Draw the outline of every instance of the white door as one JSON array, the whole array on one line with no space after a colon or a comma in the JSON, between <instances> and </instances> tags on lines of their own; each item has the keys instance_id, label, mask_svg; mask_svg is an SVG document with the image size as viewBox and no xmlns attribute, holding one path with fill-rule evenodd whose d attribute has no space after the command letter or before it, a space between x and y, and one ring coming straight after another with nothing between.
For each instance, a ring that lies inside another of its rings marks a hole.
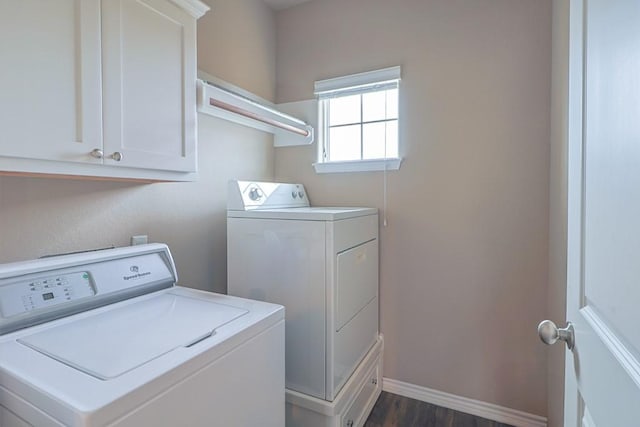
<instances>
[{"instance_id":1,"label":"white door","mask_svg":"<svg viewBox=\"0 0 640 427\"><path fill-rule=\"evenodd\" d=\"M640 0L571 0L570 20L569 165L567 307L567 319L575 327L575 349L566 355L565 426L627 427L640 426Z\"/></svg>"},{"instance_id":2,"label":"white door","mask_svg":"<svg viewBox=\"0 0 640 427\"><path fill-rule=\"evenodd\" d=\"M104 109L104 160L107 165L191 172L196 171L196 71L195 67L196 19L178 4L183 3L166 0L102 0L102 21Z\"/></svg>"}]
</instances>

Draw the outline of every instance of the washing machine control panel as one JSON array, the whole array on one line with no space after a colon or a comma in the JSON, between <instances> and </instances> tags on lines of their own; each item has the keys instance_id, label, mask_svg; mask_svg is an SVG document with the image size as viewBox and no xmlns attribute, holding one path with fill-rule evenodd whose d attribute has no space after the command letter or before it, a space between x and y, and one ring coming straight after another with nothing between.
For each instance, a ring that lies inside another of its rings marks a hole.
<instances>
[{"instance_id":1,"label":"washing machine control panel","mask_svg":"<svg viewBox=\"0 0 640 427\"><path fill-rule=\"evenodd\" d=\"M3 317L8 317L41 308L50 307L72 300L95 295L95 289L90 272L86 270L58 275L51 275L43 276L10 284L6 286L0 287L0 307Z\"/></svg>"},{"instance_id":2,"label":"washing machine control panel","mask_svg":"<svg viewBox=\"0 0 640 427\"><path fill-rule=\"evenodd\" d=\"M0 336L30 326L36 325L140 296L174 287L177 279L174 263L167 246L163 244L147 244L135 246L82 252L13 263L0 264Z\"/></svg>"}]
</instances>

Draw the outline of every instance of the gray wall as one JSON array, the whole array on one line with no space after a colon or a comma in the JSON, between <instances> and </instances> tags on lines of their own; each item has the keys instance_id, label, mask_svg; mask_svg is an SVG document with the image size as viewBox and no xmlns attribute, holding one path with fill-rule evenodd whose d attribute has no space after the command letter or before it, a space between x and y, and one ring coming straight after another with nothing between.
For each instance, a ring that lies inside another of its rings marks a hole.
<instances>
[{"instance_id":1,"label":"gray wall","mask_svg":"<svg viewBox=\"0 0 640 427\"><path fill-rule=\"evenodd\" d=\"M536 324L547 315L551 52L551 0L397 0L316 0L277 13L277 101L282 102L311 99L315 80L401 64L401 154L406 158L401 170L388 173L388 227L381 229L381 329L385 336L384 376L403 381L536 414L547 415L547 351L535 334ZM312 168L317 147L276 148L275 167L277 180L303 182L316 205L383 205L383 173L316 175Z\"/></svg>"},{"instance_id":2,"label":"gray wall","mask_svg":"<svg viewBox=\"0 0 640 427\"><path fill-rule=\"evenodd\" d=\"M273 11L260 0L209 0L205 1L211 6L211 11L198 22L198 37L199 41L198 64L200 69L207 71L219 78L258 95L266 100L275 101L275 75L276 71L275 60L275 23Z\"/></svg>"},{"instance_id":3,"label":"gray wall","mask_svg":"<svg viewBox=\"0 0 640 427\"><path fill-rule=\"evenodd\" d=\"M199 181L191 183L161 183L144 185L132 183L21 177L0 177L0 263L32 258L47 254L110 246L128 245L131 234L148 234L150 241L168 243L174 254L181 283L200 288L218 291L226 291L226 183L229 178L248 177L273 179L273 157L272 138L267 134L199 114ZM204 70L219 77L233 76L235 83L273 100L275 67L275 37L273 13L259 0L221 1L208 0L213 9L198 22L198 61ZM237 52L262 51L261 55L248 55L241 60L230 60ZM229 28L229 14L244 25L236 25L232 35Z\"/></svg>"}]
</instances>

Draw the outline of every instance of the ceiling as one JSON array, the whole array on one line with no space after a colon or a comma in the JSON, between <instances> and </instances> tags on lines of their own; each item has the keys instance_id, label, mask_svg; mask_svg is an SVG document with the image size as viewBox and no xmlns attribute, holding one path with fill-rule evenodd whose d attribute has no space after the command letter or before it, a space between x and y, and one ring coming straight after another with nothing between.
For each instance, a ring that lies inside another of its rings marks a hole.
<instances>
[{"instance_id":1,"label":"ceiling","mask_svg":"<svg viewBox=\"0 0 640 427\"><path fill-rule=\"evenodd\" d=\"M310 0L264 0L265 3L275 10L282 10L308 1Z\"/></svg>"}]
</instances>

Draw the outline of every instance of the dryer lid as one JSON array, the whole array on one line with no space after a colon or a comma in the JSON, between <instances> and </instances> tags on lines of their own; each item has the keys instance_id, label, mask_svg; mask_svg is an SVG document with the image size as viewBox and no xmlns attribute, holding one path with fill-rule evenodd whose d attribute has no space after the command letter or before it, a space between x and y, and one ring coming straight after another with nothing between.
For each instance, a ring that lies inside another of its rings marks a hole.
<instances>
[{"instance_id":1,"label":"dryer lid","mask_svg":"<svg viewBox=\"0 0 640 427\"><path fill-rule=\"evenodd\" d=\"M80 319L51 328L20 338L18 342L65 364L102 380L113 379L179 347L187 347L214 334L216 329L248 313L247 310L198 299L163 292L162 294L138 301L85 318Z\"/></svg>"},{"instance_id":2,"label":"dryer lid","mask_svg":"<svg viewBox=\"0 0 640 427\"><path fill-rule=\"evenodd\" d=\"M357 207L303 207L299 208L287 208L259 209L243 211L233 211L229 210L227 213L227 218L242 218L275 219L315 221L334 221L364 216L377 214L377 208Z\"/></svg>"}]
</instances>

